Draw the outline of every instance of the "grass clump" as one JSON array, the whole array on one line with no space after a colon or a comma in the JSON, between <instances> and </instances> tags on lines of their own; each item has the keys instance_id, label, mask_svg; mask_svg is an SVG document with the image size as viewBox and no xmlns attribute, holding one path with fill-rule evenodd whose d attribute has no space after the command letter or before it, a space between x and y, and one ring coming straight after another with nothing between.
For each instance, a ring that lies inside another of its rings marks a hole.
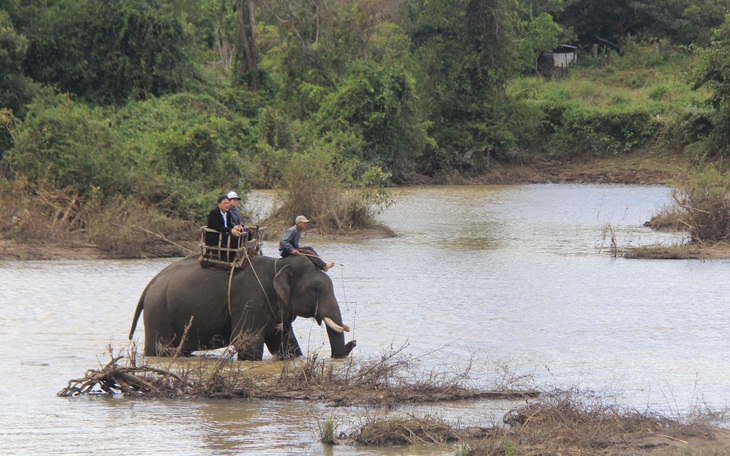
<instances>
[{"instance_id":1,"label":"grass clump","mask_svg":"<svg viewBox=\"0 0 730 456\"><path fill-rule=\"evenodd\" d=\"M410 415L404 416L388 417L378 416L369 418L355 431L348 437L352 442L359 445L376 446L389 446L435 444L442 444L460 440L461 436L458 429L444 420L430 415L420 416Z\"/></svg>"},{"instance_id":2,"label":"grass clump","mask_svg":"<svg viewBox=\"0 0 730 456\"><path fill-rule=\"evenodd\" d=\"M335 435L337 425L334 419L329 418L324 421L324 424L320 426L320 436L321 434L320 442L327 444L336 444Z\"/></svg>"},{"instance_id":3,"label":"grass clump","mask_svg":"<svg viewBox=\"0 0 730 456\"><path fill-rule=\"evenodd\" d=\"M685 259L696 258L696 254L687 244L682 244L680 245L651 245L625 249L623 256L629 259Z\"/></svg>"},{"instance_id":4,"label":"grass clump","mask_svg":"<svg viewBox=\"0 0 730 456\"><path fill-rule=\"evenodd\" d=\"M642 411L604 403L603 399L592 394L575 390L567 390L542 395L539 399L509 412L503 418L506 428L483 429L465 439L459 454L471 456L517 454L593 454L614 455L637 454L730 454L730 449L717 452L717 448L725 448L725 444L714 439L728 439L728 431L695 423L686 424L651 411ZM711 452L686 453L687 448L699 448L710 442Z\"/></svg>"}]
</instances>

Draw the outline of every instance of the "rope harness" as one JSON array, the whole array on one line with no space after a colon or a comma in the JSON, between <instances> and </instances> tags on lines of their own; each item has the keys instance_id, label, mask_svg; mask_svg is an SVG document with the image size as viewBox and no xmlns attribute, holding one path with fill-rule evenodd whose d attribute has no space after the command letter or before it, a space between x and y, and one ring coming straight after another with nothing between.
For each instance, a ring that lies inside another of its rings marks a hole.
<instances>
[{"instance_id":1,"label":"rope harness","mask_svg":"<svg viewBox=\"0 0 730 456\"><path fill-rule=\"evenodd\" d=\"M244 270L245 270L249 265L262 291L274 318L276 318L276 313L265 289L259 277L251 260L250 254L246 252L245 256L239 261L237 257L231 264L228 285L228 306L229 316L233 318L231 297L232 287L232 279L235 272L239 267ZM275 278L278 273L277 270L277 265L278 259L275 259L274 268ZM244 266L247 261L248 266Z\"/></svg>"}]
</instances>

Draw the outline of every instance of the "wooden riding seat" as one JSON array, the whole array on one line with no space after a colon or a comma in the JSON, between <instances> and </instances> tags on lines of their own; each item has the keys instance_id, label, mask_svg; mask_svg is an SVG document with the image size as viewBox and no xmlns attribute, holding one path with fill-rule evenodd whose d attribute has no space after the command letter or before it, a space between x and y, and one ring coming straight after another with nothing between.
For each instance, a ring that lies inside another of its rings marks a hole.
<instances>
[{"instance_id":1,"label":"wooden riding seat","mask_svg":"<svg viewBox=\"0 0 730 456\"><path fill-rule=\"evenodd\" d=\"M201 227L200 247L201 251L200 262L202 267L209 268L221 268L225 269L236 268L245 269L249 263L245 259L262 254L263 235L266 228L257 226L255 227L249 227L249 232L240 237L236 237L205 227Z\"/></svg>"}]
</instances>

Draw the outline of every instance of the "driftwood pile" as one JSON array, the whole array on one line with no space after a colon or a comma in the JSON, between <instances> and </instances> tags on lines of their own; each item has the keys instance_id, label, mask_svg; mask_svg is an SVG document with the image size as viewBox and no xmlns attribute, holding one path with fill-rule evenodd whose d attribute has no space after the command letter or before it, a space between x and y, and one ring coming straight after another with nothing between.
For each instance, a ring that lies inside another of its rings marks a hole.
<instances>
[{"instance_id":1,"label":"driftwood pile","mask_svg":"<svg viewBox=\"0 0 730 456\"><path fill-rule=\"evenodd\" d=\"M63 397L79 396L89 394L110 394L139 395L154 397L171 397L184 395L191 385L188 381L171 372L149 366L140 366L120 367L117 362L125 357L119 356L113 358L108 364L101 369L89 369L83 378L70 380L67 386L56 395Z\"/></svg>"}]
</instances>

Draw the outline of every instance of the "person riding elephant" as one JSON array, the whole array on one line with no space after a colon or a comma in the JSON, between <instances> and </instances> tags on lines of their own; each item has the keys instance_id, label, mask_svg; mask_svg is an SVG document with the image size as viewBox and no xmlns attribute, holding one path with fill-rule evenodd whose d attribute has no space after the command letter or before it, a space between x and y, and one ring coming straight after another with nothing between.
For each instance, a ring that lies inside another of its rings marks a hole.
<instances>
[{"instance_id":1,"label":"person riding elephant","mask_svg":"<svg viewBox=\"0 0 730 456\"><path fill-rule=\"evenodd\" d=\"M240 241L243 234L243 227L239 225L234 225L230 210L230 199L225 195L217 197L217 207L211 210L207 217L207 227L217 232L207 232L205 238L206 245L213 246L219 246L219 241L221 247L227 248L235 250L240 246ZM229 251L223 255L225 261L230 261L233 259Z\"/></svg>"},{"instance_id":2,"label":"person riding elephant","mask_svg":"<svg viewBox=\"0 0 730 456\"><path fill-rule=\"evenodd\" d=\"M238 227L241 231L244 236L242 237L251 241L253 232L250 227L244 224L242 218L241 209L237 206L241 203L241 198L235 191L231 191L226 195L230 202L230 207L228 212L230 213L232 222L234 227ZM245 235L249 235L246 237Z\"/></svg>"},{"instance_id":3,"label":"person riding elephant","mask_svg":"<svg viewBox=\"0 0 730 456\"><path fill-rule=\"evenodd\" d=\"M303 231L307 230L311 221L301 214L295 218L295 225L288 228L282 236L279 244L280 248L279 252L283 259L290 255L303 255L308 257L313 263L317 267L326 273L336 263L332 262L328 263L323 260L311 246L300 246L299 241Z\"/></svg>"},{"instance_id":4,"label":"person riding elephant","mask_svg":"<svg viewBox=\"0 0 730 456\"><path fill-rule=\"evenodd\" d=\"M292 328L292 323L296 317L314 318L318 324L326 323L332 358L345 358L357 344L355 340L345 343L344 332L350 329L343 322L331 279L303 256L294 256L284 259L276 259L260 255L250 258L250 265L242 270L202 268L197 255L191 255L167 266L151 280L143 292L137 306L129 335L132 339L140 315L144 310L145 356L165 356L177 350L187 356L194 351L215 349L233 345L237 352L239 360L262 360L264 344L271 354L281 358L301 357L302 352Z\"/></svg>"}]
</instances>

